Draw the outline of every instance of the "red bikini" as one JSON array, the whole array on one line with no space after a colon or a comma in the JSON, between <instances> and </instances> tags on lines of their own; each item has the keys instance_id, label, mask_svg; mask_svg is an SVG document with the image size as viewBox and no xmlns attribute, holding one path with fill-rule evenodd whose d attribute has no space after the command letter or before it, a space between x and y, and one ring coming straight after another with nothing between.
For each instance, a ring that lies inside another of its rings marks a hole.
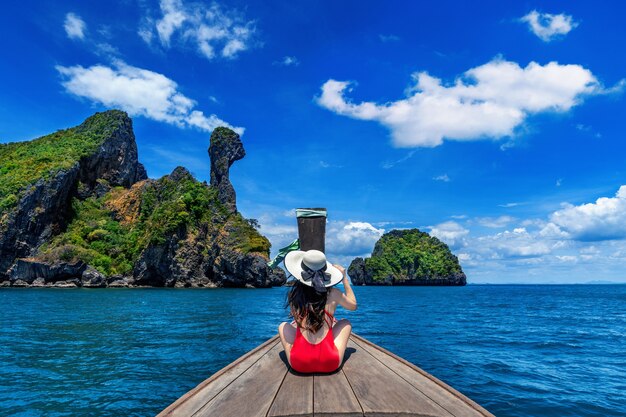
<instances>
[{"instance_id":1,"label":"red bikini","mask_svg":"<svg viewBox=\"0 0 626 417\"><path fill-rule=\"evenodd\" d=\"M316 344L310 344L302 334L299 327L297 327L295 340L291 349L291 367L298 372L305 373L327 373L335 371L339 366L339 353L337 348L334 343L334 339L332 329L333 316L325 310L324 311L330 319L329 329L326 335L322 341Z\"/></svg>"}]
</instances>

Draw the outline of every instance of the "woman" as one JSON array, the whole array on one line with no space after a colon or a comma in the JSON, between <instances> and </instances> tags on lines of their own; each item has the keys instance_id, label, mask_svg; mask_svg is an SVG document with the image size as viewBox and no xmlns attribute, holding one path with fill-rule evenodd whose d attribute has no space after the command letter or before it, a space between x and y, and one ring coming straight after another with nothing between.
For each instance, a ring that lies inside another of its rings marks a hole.
<instances>
[{"instance_id":1,"label":"woman","mask_svg":"<svg viewBox=\"0 0 626 417\"><path fill-rule=\"evenodd\" d=\"M289 252L285 258L285 267L296 280L287 297L287 304L294 320L291 324L284 322L279 325L279 335L289 363L294 370L302 373L325 372L332 372L338 369L341 365L352 327L348 319L334 320L334 314L338 304L349 310L356 310L357 302L344 268L339 265L331 265L322 252L315 250ZM343 281L345 294L333 286Z\"/></svg>"}]
</instances>

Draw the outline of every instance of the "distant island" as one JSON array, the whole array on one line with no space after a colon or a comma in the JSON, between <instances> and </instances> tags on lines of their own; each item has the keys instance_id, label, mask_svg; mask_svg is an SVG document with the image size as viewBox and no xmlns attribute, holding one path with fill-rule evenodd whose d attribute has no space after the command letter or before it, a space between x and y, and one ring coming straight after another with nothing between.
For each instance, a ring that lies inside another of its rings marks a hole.
<instances>
[{"instance_id":1,"label":"distant island","mask_svg":"<svg viewBox=\"0 0 626 417\"><path fill-rule=\"evenodd\" d=\"M354 285L450 285L459 286L466 285L466 276L462 269L456 256L452 254L447 245L436 238L418 229L393 230L383 235L376 243L370 258L357 258L352 261L348 269L348 273Z\"/></svg>"},{"instance_id":2,"label":"distant island","mask_svg":"<svg viewBox=\"0 0 626 417\"><path fill-rule=\"evenodd\" d=\"M197 181L184 167L178 167L170 174L158 179L148 179L145 168L139 162L131 118L122 111L112 110L92 115L78 126L53 133L31 141L0 144L0 286L71 287L267 287L283 285L286 274L279 268L272 270L267 266L270 242L256 230L257 221L245 219L236 209L235 191L229 180L229 169L234 162L244 157L245 152L239 136L232 130L222 127L215 129L211 135L209 151L211 170L210 184Z\"/></svg>"}]
</instances>

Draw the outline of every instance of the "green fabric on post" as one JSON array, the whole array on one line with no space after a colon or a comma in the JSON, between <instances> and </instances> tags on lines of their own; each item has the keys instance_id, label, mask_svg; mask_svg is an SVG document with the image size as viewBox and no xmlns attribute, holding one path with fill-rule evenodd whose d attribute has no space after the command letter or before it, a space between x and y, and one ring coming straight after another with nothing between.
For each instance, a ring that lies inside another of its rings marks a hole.
<instances>
[{"instance_id":1,"label":"green fabric on post","mask_svg":"<svg viewBox=\"0 0 626 417\"><path fill-rule=\"evenodd\" d=\"M277 255L272 261L267 264L272 269L279 265L284 259L287 254L288 253L295 250L299 250L300 246L299 239L296 239L288 245L280 249L279 250Z\"/></svg>"},{"instance_id":2,"label":"green fabric on post","mask_svg":"<svg viewBox=\"0 0 626 417\"><path fill-rule=\"evenodd\" d=\"M327 211L325 210L302 209L296 209L296 216L297 218L308 217L327 217Z\"/></svg>"}]
</instances>

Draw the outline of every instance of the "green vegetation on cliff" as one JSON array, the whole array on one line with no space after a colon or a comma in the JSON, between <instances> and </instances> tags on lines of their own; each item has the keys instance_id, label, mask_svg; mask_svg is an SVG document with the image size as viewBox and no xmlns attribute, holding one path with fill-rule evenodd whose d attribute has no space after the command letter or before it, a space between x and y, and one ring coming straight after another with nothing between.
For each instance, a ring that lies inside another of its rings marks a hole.
<instances>
[{"instance_id":1,"label":"green vegetation on cliff","mask_svg":"<svg viewBox=\"0 0 626 417\"><path fill-rule=\"evenodd\" d=\"M394 230L383 235L376 244L371 257L365 259L365 268L371 274L374 281L383 281L389 277L394 277L395 282L414 279L431 279L451 276L462 273L458 258L451 253L447 245L436 238L418 229L409 230Z\"/></svg>"},{"instance_id":2,"label":"green vegetation on cliff","mask_svg":"<svg viewBox=\"0 0 626 417\"><path fill-rule=\"evenodd\" d=\"M26 188L40 179L48 179L60 170L69 168L81 158L93 153L119 124L127 117L124 112L115 110L96 114L87 119L83 124L73 128L58 131L31 141L9 143L0 145L0 212L8 210L15 206Z\"/></svg>"},{"instance_id":3,"label":"green vegetation on cliff","mask_svg":"<svg viewBox=\"0 0 626 417\"><path fill-rule=\"evenodd\" d=\"M256 252L269 256L270 242L258 233L239 213L231 213L217 200L217 190L198 181L184 168L179 167L172 174L159 179L139 182L129 189L116 187L100 198L90 197L84 200L74 198L72 203L73 217L66 231L56 236L41 248L39 258L48 261L60 260L68 262L83 261L106 275L126 275L131 273L134 265L145 248L166 244L169 237L177 234L181 237L196 236L200 233L214 235L211 231L223 227L225 238L233 241L232 247L244 253Z\"/></svg>"},{"instance_id":4,"label":"green vegetation on cliff","mask_svg":"<svg viewBox=\"0 0 626 417\"><path fill-rule=\"evenodd\" d=\"M0 285L21 286L70 286L105 287L109 286L244 287L265 287L279 285L285 281L284 273L272 271L266 264L271 243L257 231L258 221L245 219L237 210L235 190L229 180L229 170L232 164L246 155L243 144L235 132L227 128L216 128L211 136L208 152L211 168L210 184L196 180L187 169L178 166L170 175L151 180L139 160L131 119L122 111L112 110L92 115L80 125L26 142L0 145Z\"/></svg>"}]
</instances>

